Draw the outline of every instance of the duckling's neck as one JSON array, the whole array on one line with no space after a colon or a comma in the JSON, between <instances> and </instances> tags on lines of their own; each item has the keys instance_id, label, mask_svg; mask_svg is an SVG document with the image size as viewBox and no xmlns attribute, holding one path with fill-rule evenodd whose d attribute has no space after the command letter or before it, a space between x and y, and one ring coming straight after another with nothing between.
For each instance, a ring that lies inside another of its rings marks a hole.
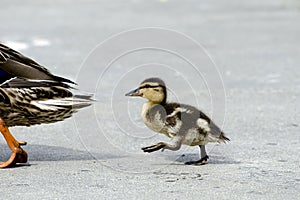
<instances>
[{"instance_id":1,"label":"duckling's neck","mask_svg":"<svg viewBox=\"0 0 300 200\"><path fill-rule=\"evenodd\" d=\"M159 104L151 101L147 101L146 104L145 102L142 108L142 117L143 115L144 114L145 114L154 106Z\"/></svg>"},{"instance_id":2,"label":"duckling's neck","mask_svg":"<svg viewBox=\"0 0 300 200\"><path fill-rule=\"evenodd\" d=\"M162 101L160 102L155 102L148 99L148 102L144 103L144 106L143 104L141 115L143 120L147 125L147 121L149 121L148 116L149 110L153 107L157 105L160 105L164 107L166 104L167 94L166 89L167 88L163 87L164 92L163 90L164 95Z\"/></svg>"},{"instance_id":3,"label":"duckling's neck","mask_svg":"<svg viewBox=\"0 0 300 200\"><path fill-rule=\"evenodd\" d=\"M160 104L155 102L149 101L145 103L144 104L142 108L142 112L141 113L142 119L146 126L154 131L159 132L162 130L163 125L160 121L154 120L153 122L153 118L151 121L150 113L152 108Z\"/></svg>"},{"instance_id":4,"label":"duckling's neck","mask_svg":"<svg viewBox=\"0 0 300 200\"><path fill-rule=\"evenodd\" d=\"M145 103L144 102L144 106L143 104L141 115L144 122L147 122L148 120L148 113L151 108L159 104L160 103L152 102L153 101L149 101Z\"/></svg>"}]
</instances>

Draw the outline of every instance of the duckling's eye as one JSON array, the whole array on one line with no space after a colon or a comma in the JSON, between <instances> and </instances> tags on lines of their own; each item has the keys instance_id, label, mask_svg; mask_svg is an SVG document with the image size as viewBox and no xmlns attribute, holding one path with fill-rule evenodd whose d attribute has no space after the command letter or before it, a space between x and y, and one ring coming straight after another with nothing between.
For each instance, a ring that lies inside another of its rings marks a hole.
<instances>
[{"instance_id":1,"label":"duckling's eye","mask_svg":"<svg viewBox=\"0 0 300 200\"><path fill-rule=\"evenodd\" d=\"M159 89L154 89L154 91L159 92Z\"/></svg>"}]
</instances>

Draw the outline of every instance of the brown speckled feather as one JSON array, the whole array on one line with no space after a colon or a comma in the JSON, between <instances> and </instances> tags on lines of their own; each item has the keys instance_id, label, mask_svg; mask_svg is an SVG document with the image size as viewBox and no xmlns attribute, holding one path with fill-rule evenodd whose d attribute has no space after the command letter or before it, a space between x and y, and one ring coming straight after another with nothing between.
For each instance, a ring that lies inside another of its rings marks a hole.
<instances>
[{"instance_id":1,"label":"brown speckled feather","mask_svg":"<svg viewBox=\"0 0 300 200\"><path fill-rule=\"evenodd\" d=\"M28 126L37 124L57 122L69 117L80 108L91 104L91 95L84 95L74 96L68 83L75 83L67 79L53 75L48 70L31 59L12 49L0 43L0 115L7 126Z\"/></svg>"}]
</instances>

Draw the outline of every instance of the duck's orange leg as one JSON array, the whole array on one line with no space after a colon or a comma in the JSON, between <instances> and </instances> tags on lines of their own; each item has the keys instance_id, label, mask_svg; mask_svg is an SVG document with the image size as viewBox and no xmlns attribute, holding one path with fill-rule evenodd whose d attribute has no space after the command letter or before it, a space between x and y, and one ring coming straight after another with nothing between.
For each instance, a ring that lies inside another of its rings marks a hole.
<instances>
[{"instance_id":1,"label":"duck's orange leg","mask_svg":"<svg viewBox=\"0 0 300 200\"><path fill-rule=\"evenodd\" d=\"M12 152L12 154L10 158L5 162L0 162L0 168L3 168L10 167L16 164L17 163L26 163L27 161L28 156L26 152L19 146L24 145L26 145L26 142L19 142L13 137L8 128L5 124L3 120L0 117L0 131L4 137L8 145Z\"/></svg>"}]
</instances>

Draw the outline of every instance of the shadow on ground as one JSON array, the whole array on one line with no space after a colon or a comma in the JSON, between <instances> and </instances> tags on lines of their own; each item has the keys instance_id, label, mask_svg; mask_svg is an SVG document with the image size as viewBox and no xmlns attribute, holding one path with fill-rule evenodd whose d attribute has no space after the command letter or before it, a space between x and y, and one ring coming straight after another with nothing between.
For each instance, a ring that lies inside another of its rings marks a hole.
<instances>
[{"instance_id":1,"label":"shadow on ground","mask_svg":"<svg viewBox=\"0 0 300 200\"><path fill-rule=\"evenodd\" d=\"M175 162L172 164L180 164L191 161L199 160L199 155L197 154L182 154L184 155L170 156L166 157L167 160L172 160ZM242 162L240 162L228 157L217 155L209 155L209 158L208 163L211 164L239 164Z\"/></svg>"},{"instance_id":2,"label":"shadow on ground","mask_svg":"<svg viewBox=\"0 0 300 200\"><path fill-rule=\"evenodd\" d=\"M41 145L33 144L28 144L30 145L24 146L24 150L27 151L29 158L29 165L31 165L33 161L97 161L101 161L102 164L115 168L118 166L122 170L127 170L131 171L144 169L148 171L147 165L163 166L168 165L182 165L186 162L199 159L198 154L170 155L151 156L135 155L131 155L124 153L119 153L99 152L98 153L58 146ZM219 165L226 164L238 164L241 163L234 160L234 159L219 155L210 155L209 164L215 164ZM0 160L3 161L8 160L11 154L10 150L6 144L0 144ZM127 165L123 163L130 163L129 160L139 162L139 169L135 169L137 166ZM28 162L24 165L19 165L16 167L28 166Z\"/></svg>"},{"instance_id":3,"label":"shadow on ground","mask_svg":"<svg viewBox=\"0 0 300 200\"><path fill-rule=\"evenodd\" d=\"M90 153L87 151L78 150L64 147L55 146L41 145L37 145L32 144L28 145L23 148L28 154L29 158L29 162L32 161L62 161L91 160L95 160L95 156L98 160L99 158L104 159L115 159L124 157L121 155L108 154ZM0 144L0 160L3 161L9 159L11 152L5 144Z\"/></svg>"}]
</instances>

